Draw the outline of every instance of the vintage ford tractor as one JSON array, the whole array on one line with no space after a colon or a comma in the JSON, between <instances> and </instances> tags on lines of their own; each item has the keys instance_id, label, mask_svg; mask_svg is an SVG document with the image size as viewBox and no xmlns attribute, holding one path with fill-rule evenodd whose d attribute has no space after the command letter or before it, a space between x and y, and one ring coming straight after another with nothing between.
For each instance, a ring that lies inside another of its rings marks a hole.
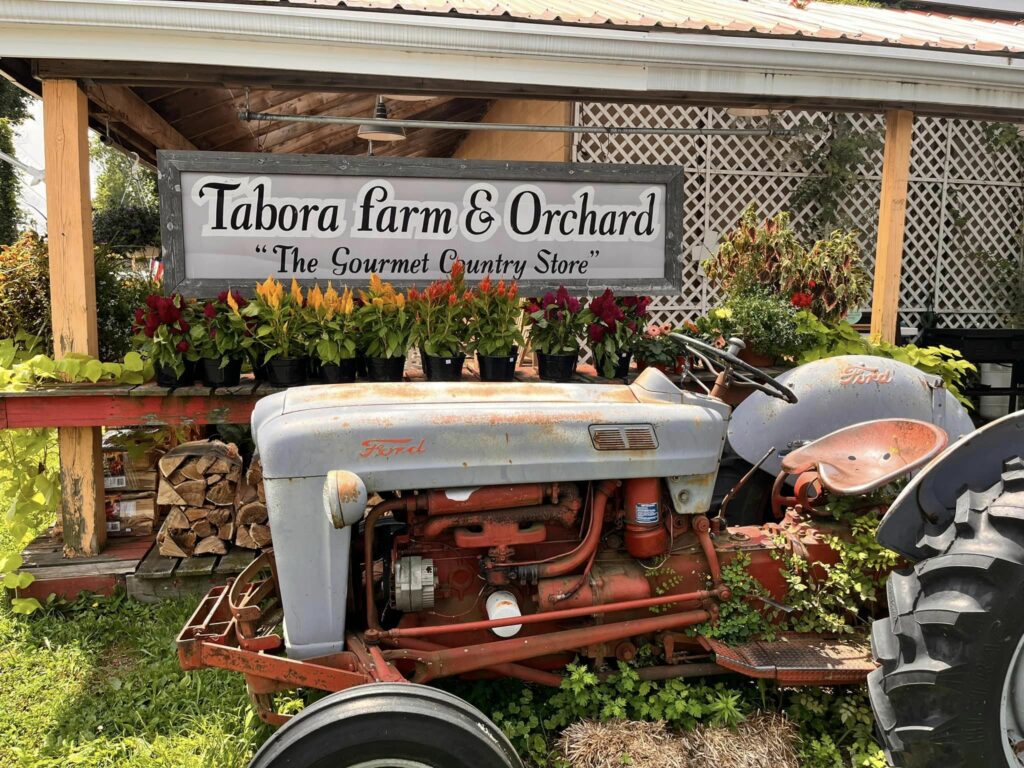
<instances>
[{"instance_id":1,"label":"vintage ford tractor","mask_svg":"<svg viewBox=\"0 0 1024 768\"><path fill-rule=\"evenodd\" d=\"M599 667L635 657L641 644L653 649L654 664L638 671L648 680L726 671L795 685L870 682L879 722L892 754L912 767L929 765L1018 766L1024 735L1024 661L1019 659L1024 616L1013 603L1024 581L1024 467L1020 464L1021 422L1013 421L976 433L964 410L938 379L893 361L851 355L819 361L774 378L738 359L738 341L725 350L677 337L716 376L710 393L685 391L658 370L645 369L632 384L440 383L351 384L297 388L261 399L252 418L274 538L274 553L262 555L233 582L210 591L178 638L184 668L221 667L244 673L254 703L264 721L283 725L254 757L253 766L496 768L522 765L507 741L486 717L452 695L424 684L451 676L507 676L542 685L559 685L559 670L575 657ZM914 472L966 434L908 487L882 524L882 540L919 564L891 581L892 618L875 624L873 643L882 668L876 670L865 641L789 633L777 641L728 645L700 633L734 596L722 576L722 566L739 560L765 589L764 609L783 607L787 592L778 557L781 550L821 564L837 559L827 540L843 531L823 506L836 495L862 495ZM274 710L274 693L298 687L334 692L290 718ZM733 412L725 401L736 384L758 390Z\"/></svg>"}]
</instances>

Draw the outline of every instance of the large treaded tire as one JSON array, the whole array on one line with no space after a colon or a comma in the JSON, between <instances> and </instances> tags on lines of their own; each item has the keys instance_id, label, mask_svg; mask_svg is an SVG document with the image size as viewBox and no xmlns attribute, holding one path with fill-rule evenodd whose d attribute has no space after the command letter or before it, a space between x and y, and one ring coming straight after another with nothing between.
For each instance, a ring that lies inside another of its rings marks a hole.
<instances>
[{"instance_id":1,"label":"large treaded tire","mask_svg":"<svg viewBox=\"0 0 1024 768\"><path fill-rule=\"evenodd\" d=\"M1001 723L1003 686L1024 632L1024 462L1019 457L1005 463L1000 481L982 493L966 491L958 499L954 518L947 528L917 543L933 555L908 569L891 574L888 585L889 618L873 622L872 650L881 666L869 675L868 686L876 721L893 765L902 768L1002 768L1020 765L1007 758L1005 733Z\"/></svg>"},{"instance_id":2,"label":"large treaded tire","mask_svg":"<svg viewBox=\"0 0 1024 768\"><path fill-rule=\"evenodd\" d=\"M522 763L504 734L485 716L466 702L447 692L421 685L397 683L372 683L335 693L308 706L269 738L251 761L249 768L350 768L354 766L428 766L432 768L522 768Z\"/></svg>"}]
</instances>

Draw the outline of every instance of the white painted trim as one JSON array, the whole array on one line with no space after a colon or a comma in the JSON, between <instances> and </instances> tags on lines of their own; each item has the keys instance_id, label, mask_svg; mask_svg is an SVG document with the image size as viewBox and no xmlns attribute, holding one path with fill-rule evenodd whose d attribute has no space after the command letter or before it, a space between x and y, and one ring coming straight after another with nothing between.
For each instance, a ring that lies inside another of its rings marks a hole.
<instances>
[{"instance_id":1,"label":"white painted trim","mask_svg":"<svg viewBox=\"0 0 1024 768\"><path fill-rule=\"evenodd\" d=\"M660 31L651 32L394 13L378 13L306 6L245 5L157 0L0 0L0 53L12 57L110 60L115 51L118 60L228 66L389 76L632 91L640 97L651 90L761 97L831 99L956 108L1014 110L1024 115L1024 58L877 45Z\"/></svg>"}]
</instances>

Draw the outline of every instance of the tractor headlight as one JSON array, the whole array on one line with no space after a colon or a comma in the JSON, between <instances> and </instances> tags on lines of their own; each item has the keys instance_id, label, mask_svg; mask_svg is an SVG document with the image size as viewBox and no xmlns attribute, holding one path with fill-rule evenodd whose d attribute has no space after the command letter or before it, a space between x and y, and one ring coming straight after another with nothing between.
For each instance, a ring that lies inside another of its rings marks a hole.
<instances>
[{"instance_id":1,"label":"tractor headlight","mask_svg":"<svg viewBox=\"0 0 1024 768\"><path fill-rule=\"evenodd\" d=\"M358 523L363 517L367 502L367 491L364 483L358 475L346 470L334 470L328 473L324 486L324 509L333 527L340 529Z\"/></svg>"}]
</instances>

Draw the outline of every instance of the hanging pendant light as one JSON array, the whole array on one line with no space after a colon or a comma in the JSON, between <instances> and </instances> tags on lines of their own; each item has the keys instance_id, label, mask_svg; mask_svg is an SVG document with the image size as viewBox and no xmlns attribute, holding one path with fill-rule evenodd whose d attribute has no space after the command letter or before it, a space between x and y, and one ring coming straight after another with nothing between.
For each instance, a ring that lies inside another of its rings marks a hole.
<instances>
[{"instance_id":1,"label":"hanging pendant light","mask_svg":"<svg viewBox=\"0 0 1024 768\"><path fill-rule=\"evenodd\" d=\"M360 124L357 130L357 137L367 141L380 141L389 142L405 140L406 136L404 127L389 125L387 110L382 97L378 97L374 115L371 122Z\"/></svg>"}]
</instances>

